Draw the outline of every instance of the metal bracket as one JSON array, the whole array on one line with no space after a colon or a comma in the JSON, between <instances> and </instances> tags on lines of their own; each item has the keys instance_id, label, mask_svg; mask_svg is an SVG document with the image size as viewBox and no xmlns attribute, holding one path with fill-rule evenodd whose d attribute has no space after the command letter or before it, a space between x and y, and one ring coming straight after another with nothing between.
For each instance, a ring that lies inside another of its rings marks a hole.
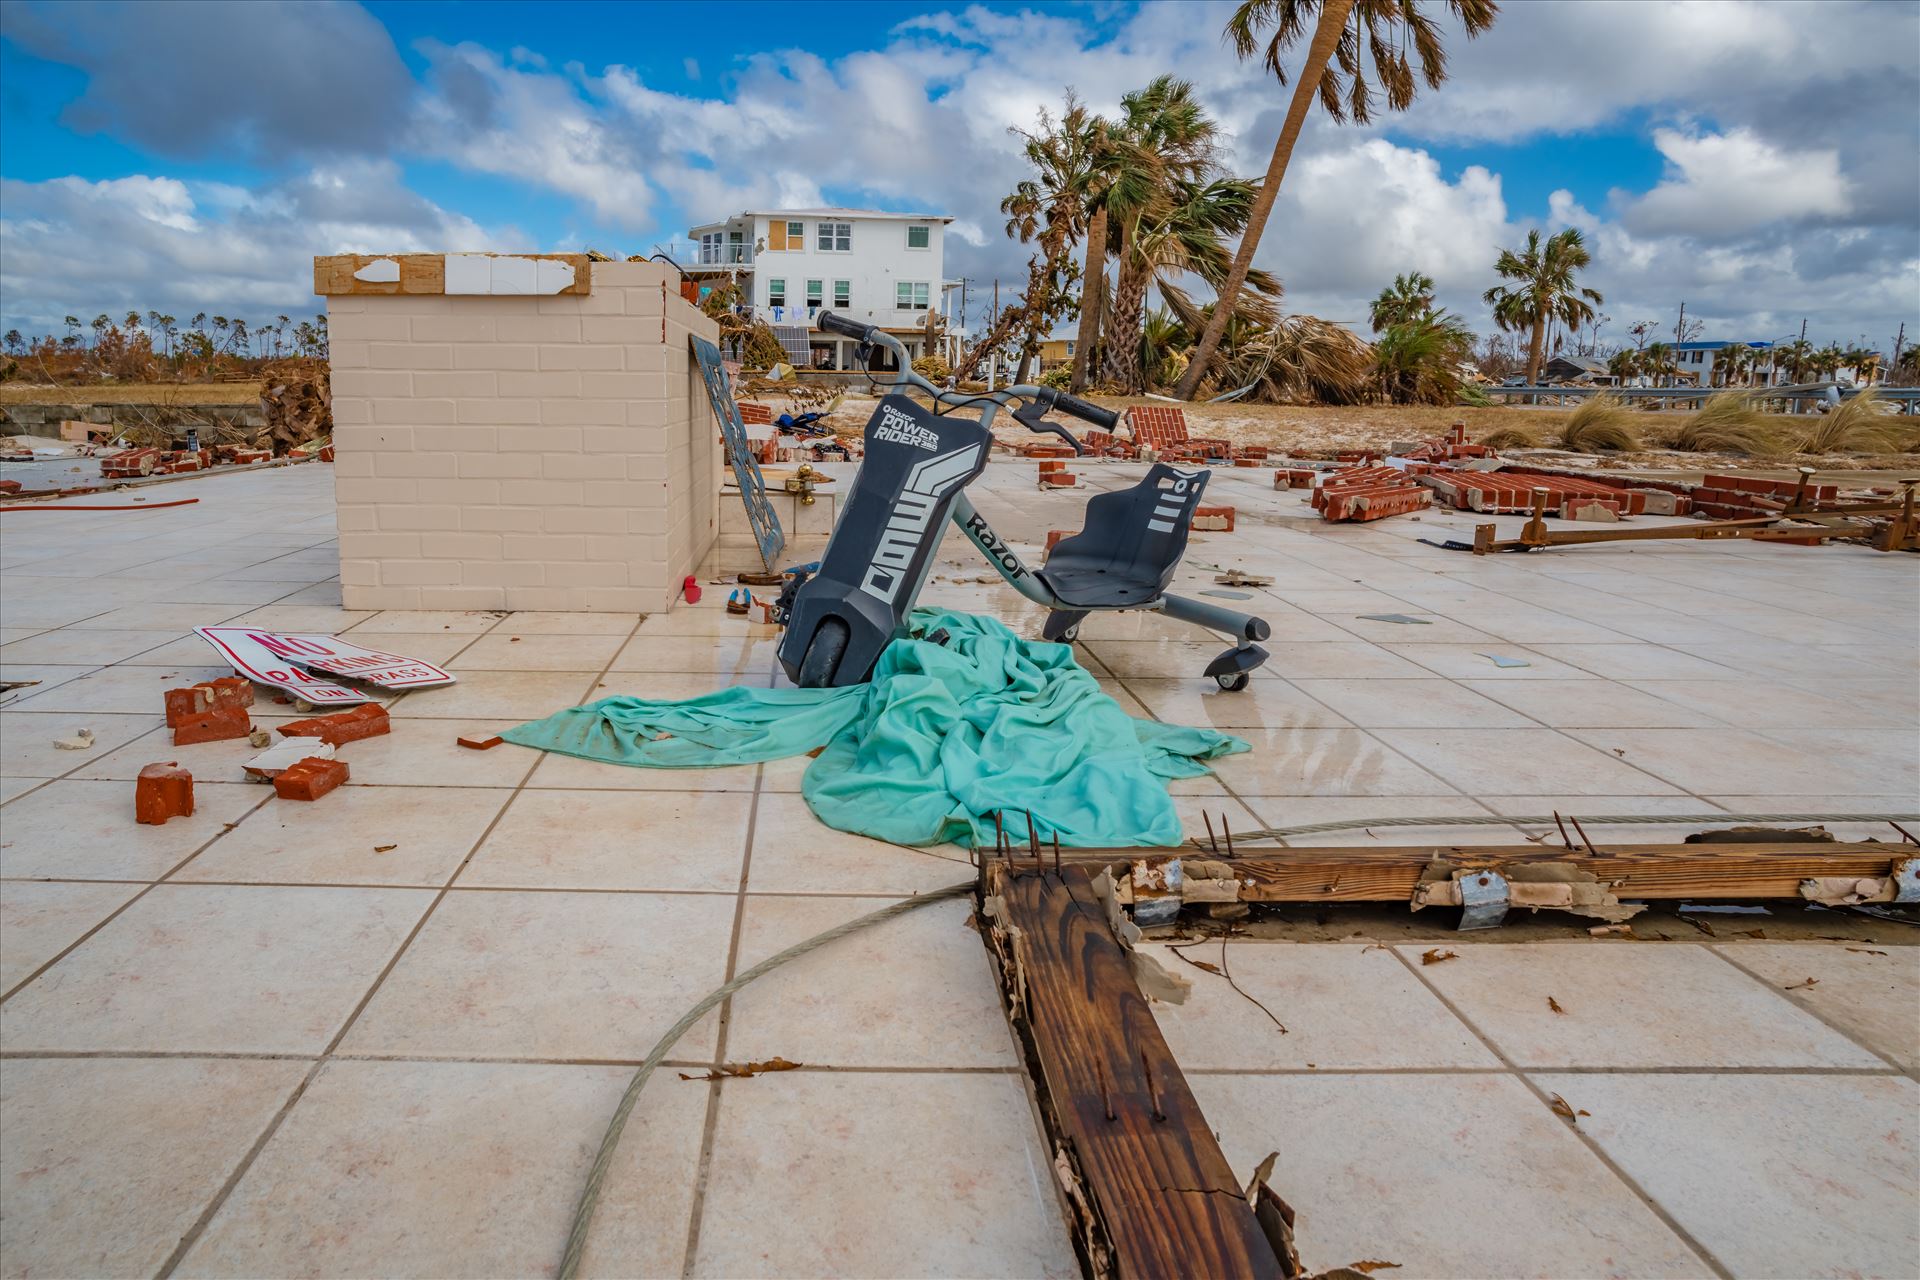
<instances>
[{"instance_id":1,"label":"metal bracket","mask_svg":"<svg viewBox=\"0 0 1920 1280\"><path fill-rule=\"evenodd\" d=\"M1920 858L1907 858L1894 864L1891 877L1894 890L1893 902L1898 903L1920 903Z\"/></svg>"},{"instance_id":2,"label":"metal bracket","mask_svg":"<svg viewBox=\"0 0 1920 1280\"><path fill-rule=\"evenodd\" d=\"M1502 923L1508 911L1510 896L1508 880L1497 872L1489 869L1461 872L1456 878L1461 898L1463 912L1457 929L1464 931L1492 928Z\"/></svg>"}]
</instances>

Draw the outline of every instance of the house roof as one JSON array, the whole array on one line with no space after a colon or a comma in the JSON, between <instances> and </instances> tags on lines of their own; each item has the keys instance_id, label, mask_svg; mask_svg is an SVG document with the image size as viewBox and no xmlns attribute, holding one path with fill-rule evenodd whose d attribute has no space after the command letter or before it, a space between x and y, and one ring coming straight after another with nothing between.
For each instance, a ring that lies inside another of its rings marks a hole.
<instances>
[{"instance_id":1,"label":"house roof","mask_svg":"<svg viewBox=\"0 0 1920 1280\"><path fill-rule=\"evenodd\" d=\"M1744 340L1715 340L1713 341L1693 341L1674 344L1670 349L1678 351L1717 351L1733 345L1743 345L1757 349L1769 349L1774 345L1772 341Z\"/></svg>"},{"instance_id":2,"label":"house roof","mask_svg":"<svg viewBox=\"0 0 1920 1280\"><path fill-rule=\"evenodd\" d=\"M1570 365L1588 372L1604 372L1607 367L1604 362L1592 357L1559 355L1552 358L1546 362L1546 366L1550 367L1556 364Z\"/></svg>"},{"instance_id":3,"label":"house roof","mask_svg":"<svg viewBox=\"0 0 1920 1280\"><path fill-rule=\"evenodd\" d=\"M814 218L880 220L951 223L955 220L954 216L932 213L896 212L842 207L821 207L790 209L749 209L716 221L696 225L689 230L696 232L704 229L724 226L731 221L761 217Z\"/></svg>"}]
</instances>

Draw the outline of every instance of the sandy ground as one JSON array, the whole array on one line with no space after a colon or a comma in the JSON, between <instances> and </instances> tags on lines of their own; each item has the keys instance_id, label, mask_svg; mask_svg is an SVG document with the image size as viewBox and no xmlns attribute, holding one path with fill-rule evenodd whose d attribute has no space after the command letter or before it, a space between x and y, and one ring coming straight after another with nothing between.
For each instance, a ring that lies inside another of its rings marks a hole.
<instances>
[{"instance_id":1,"label":"sandy ground","mask_svg":"<svg viewBox=\"0 0 1920 1280\"><path fill-rule=\"evenodd\" d=\"M1300 458L1325 458L1343 450L1380 449L1445 434L1455 422L1465 424L1470 441L1501 427L1522 427L1551 440L1572 410L1527 407L1327 406L1201 404L1184 406L1192 435L1227 439L1237 445L1259 445ZM1677 473L1737 470L1748 474L1793 476L1795 465L1813 465L1824 471L1920 473L1920 453L1822 456L1790 455L1759 459L1730 454L1692 453L1654 448L1602 456L1545 448L1508 450L1509 457L1558 465L1661 470ZM878 401L876 397L849 391L828 419L841 434L858 434ZM1002 415L995 436L1014 445L1034 437ZM1654 436L1686 415L1648 412L1647 434ZM1114 409L1162 403L1143 398L1093 397L1096 402ZM1807 420L1781 417L1782 435L1805 427ZM756 397L774 405L776 413L787 411L777 396ZM1072 419L1060 419L1075 433L1082 425ZM1916 447L1920 447L1920 424L1916 424Z\"/></svg>"}]
</instances>

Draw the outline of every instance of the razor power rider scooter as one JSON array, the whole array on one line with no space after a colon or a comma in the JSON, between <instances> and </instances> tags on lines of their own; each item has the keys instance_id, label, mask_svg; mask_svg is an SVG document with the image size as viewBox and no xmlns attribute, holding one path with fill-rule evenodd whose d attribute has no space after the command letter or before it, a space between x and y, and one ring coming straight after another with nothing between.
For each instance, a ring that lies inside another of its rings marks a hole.
<instances>
[{"instance_id":1,"label":"razor power rider scooter","mask_svg":"<svg viewBox=\"0 0 1920 1280\"><path fill-rule=\"evenodd\" d=\"M1084 531L1058 542L1042 568L1030 569L974 509L964 490L985 468L992 444L991 423L1002 406L1031 431L1056 433L1079 454L1086 452L1077 438L1042 415L1055 408L1112 433L1119 415L1056 389L1021 384L986 393L945 392L912 370L904 345L881 329L822 311L818 328L859 340L858 361L870 367L875 346L888 348L899 370L865 429L865 455L815 573L792 579L775 612L786 628L777 653L783 668L800 688L843 686L867 681L884 647L906 632L905 621L928 577L949 520L958 527L1014 590L1051 610L1042 637L1071 643L1089 612L1131 610L1157 611L1231 638L1234 644L1204 669L1224 690L1242 690L1269 654L1257 642L1270 636L1270 625L1256 617L1166 593L1187 543L1190 520L1211 472L1155 463L1137 486L1090 498ZM942 405L979 410L976 418L937 412ZM930 412L903 392L916 389L936 405Z\"/></svg>"}]
</instances>

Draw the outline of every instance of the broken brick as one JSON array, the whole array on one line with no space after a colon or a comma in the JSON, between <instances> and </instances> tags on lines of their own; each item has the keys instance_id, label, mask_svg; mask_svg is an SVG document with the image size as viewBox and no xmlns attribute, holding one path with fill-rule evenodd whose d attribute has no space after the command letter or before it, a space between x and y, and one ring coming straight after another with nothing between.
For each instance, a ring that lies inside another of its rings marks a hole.
<instances>
[{"instance_id":1,"label":"broken brick","mask_svg":"<svg viewBox=\"0 0 1920 1280\"><path fill-rule=\"evenodd\" d=\"M20 492L22 486L20 481L9 479L0 479L0 494L11 495Z\"/></svg>"},{"instance_id":2,"label":"broken brick","mask_svg":"<svg viewBox=\"0 0 1920 1280\"><path fill-rule=\"evenodd\" d=\"M1190 528L1195 531L1233 532L1235 525L1235 507L1222 505L1220 506L1197 506L1192 513Z\"/></svg>"},{"instance_id":3,"label":"broken brick","mask_svg":"<svg viewBox=\"0 0 1920 1280\"><path fill-rule=\"evenodd\" d=\"M314 737L335 746L369 737L390 733L390 720L385 707L370 703L341 713L289 722L278 726L278 731L286 737Z\"/></svg>"},{"instance_id":4,"label":"broken brick","mask_svg":"<svg viewBox=\"0 0 1920 1280\"><path fill-rule=\"evenodd\" d=\"M173 817L191 816L194 811L193 783L190 771L178 766L176 762L158 762L144 766L137 777L135 803L136 821L141 824L162 825Z\"/></svg>"},{"instance_id":5,"label":"broken brick","mask_svg":"<svg viewBox=\"0 0 1920 1280\"><path fill-rule=\"evenodd\" d=\"M1047 535L1046 542L1046 552L1050 554L1058 542L1072 535L1074 531L1070 530L1050 530Z\"/></svg>"},{"instance_id":6,"label":"broken brick","mask_svg":"<svg viewBox=\"0 0 1920 1280\"><path fill-rule=\"evenodd\" d=\"M164 692L167 726L177 728L190 719L202 716L219 707L247 707L253 705L254 693L251 681L238 677L226 677Z\"/></svg>"},{"instance_id":7,"label":"broken brick","mask_svg":"<svg viewBox=\"0 0 1920 1280\"><path fill-rule=\"evenodd\" d=\"M342 760L315 757L307 757L280 771L273 780L276 795L282 799L310 801L317 800L349 779L348 765Z\"/></svg>"},{"instance_id":8,"label":"broken brick","mask_svg":"<svg viewBox=\"0 0 1920 1280\"><path fill-rule=\"evenodd\" d=\"M497 735L484 738L479 738L464 736L457 737L456 741L459 746L476 750L489 750L501 744L505 740Z\"/></svg>"},{"instance_id":9,"label":"broken brick","mask_svg":"<svg viewBox=\"0 0 1920 1280\"><path fill-rule=\"evenodd\" d=\"M250 737L252 727L246 708L229 704L221 704L202 714L185 718L173 728L173 745L178 746Z\"/></svg>"}]
</instances>

